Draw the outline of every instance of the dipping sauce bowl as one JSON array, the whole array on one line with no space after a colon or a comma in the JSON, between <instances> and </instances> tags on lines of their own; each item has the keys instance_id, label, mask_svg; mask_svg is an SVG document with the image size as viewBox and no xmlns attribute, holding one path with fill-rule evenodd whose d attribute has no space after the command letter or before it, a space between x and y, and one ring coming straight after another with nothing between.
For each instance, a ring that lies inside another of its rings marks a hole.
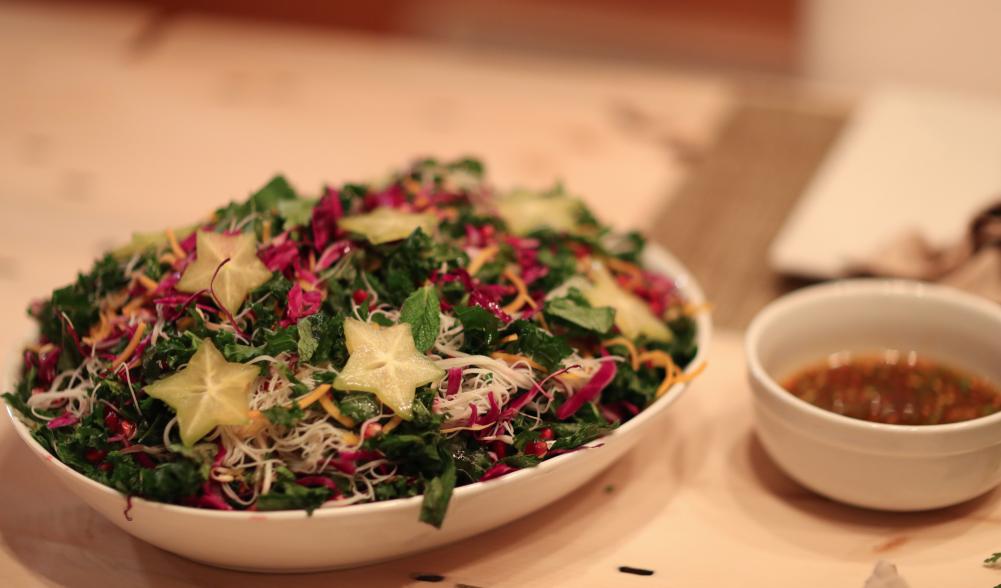
<instances>
[{"instance_id":1,"label":"dipping sauce bowl","mask_svg":"<svg viewBox=\"0 0 1001 588\"><path fill-rule=\"evenodd\" d=\"M832 282L803 289L773 301L755 317L746 334L745 347L757 434L769 455L792 479L824 496L856 506L891 511L914 511L951 506L985 493L1001 483L1001 413L950 424L928 425L885 424L847 417L813 405L791 394L779 384L800 369L836 353L890 350L930 358L997 384L1001 383L1001 306L950 288L909 281L860 279Z\"/></svg>"}]
</instances>

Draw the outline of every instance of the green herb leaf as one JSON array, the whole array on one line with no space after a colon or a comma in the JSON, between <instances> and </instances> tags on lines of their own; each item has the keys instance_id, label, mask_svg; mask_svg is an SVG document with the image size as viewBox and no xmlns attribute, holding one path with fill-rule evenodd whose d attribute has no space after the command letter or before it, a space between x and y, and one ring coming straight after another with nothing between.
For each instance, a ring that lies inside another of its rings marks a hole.
<instances>
[{"instance_id":1,"label":"green herb leaf","mask_svg":"<svg viewBox=\"0 0 1001 588\"><path fill-rule=\"evenodd\" d=\"M459 436L455 436L448 439L443 443L443 447L451 454L452 460L455 464L458 472L466 482L470 483L478 481L492 464L492 460L486 450L476 442L468 442L466 438Z\"/></svg>"},{"instance_id":2,"label":"green herb leaf","mask_svg":"<svg viewBox=\"0 0 1001 588\"><path fill-rule=\"evenodd\" d=\"M285 222L286 229L298 226L306 225L310 223L313 209L316 205L316 201L302 198L279 200L276 205L278 214Z\"/></svg>"},{"instance_id":3,"label":"green herb leaf","mask_svg":"<svg viewBox=\"0 0 1001 588\"><path fill-rule=\"evenodd\" d=\"M297 348L300 361L307 362L312 358L314 353L318 347L319 343L313 333L312 329L311 322L305 320L301 320L297 323L298 337L298 343Z\"/></svg>"},{"instance_id":4,"label":"green herb leaf","mask_svg":"<svg viewBox=\"0 0 1001 588\"><path fill-rule=\"evenodd\" d=\"M276 175L263 187L251 196L249 201L255 210L260 211L274 210L280 201L287 200L295 200L297 197L294 190L282 175Z\"/></svg>"},{"instance_id":5,"label":"green herb leaf","mask_svg":"<svg viewBox=\"0 0 1001 588\"><path fill-rule=\"evenodd\" d=\"M252 346L235 343L230 343L222 346L221 350L227 361L240 363L244 363L262 354L263 350L263 346ZM217 341L217 347L219 346Z\"/></svg>"},{"instance_id":6,"label":"green herb leaf","mask_svg":"<svg viewBox=\"0 0 1001 588\"><path fill-rule=\"evenodd\" d=\"M572 349L564 339L550 334L530 322L523 320L517 320L509 327L519 336L516 345L520 351L530 356L550 372L556 370L563 359L572 353Z\"/></svg>"},{"instance_id":7,"label":"green herb leaf","mask_svg":"<svg viewBox=\"0 0 1001 588\"><path fill-rule=\"evenodd\" d=\"M295 482L295 477L286 467L277 468L278 479L269 492L258 497L256 504L258 510L267 511L305 509L309 515L329 499L332 495L332 491L325 486L315 487L307 487Z\"/></svg>"},{"instance_id":8,"label":"green herb leaf","mask_svg":"<svg viewBox=\"0 0 1001 588\"><path fill-rule=\"evenodd\" d=\"M550 300L545 303L544 312L548 318L553 318L568 322L582 329L602 334L607 333L613 325L615 313L614 309L607 307L594 308L573 288L571 294L567 296Z\"/></svg>"},{"instance_id":9,"label":"green herb leaf","mask_svg":"<svg viewBox=\"0 0 1001 588\"><path fill-rule=\"evenodd\" d=\"M175 502L181 498L196 494L206 477L199 464L186 460L160 464L151 470L142 469L139 475L142 495L151 499L169 502Z\"/></svg>"},{"instance_id":10,"label":"green herb leaf","mask_svg":"<svg viewBox=\"0 0 1001 588\"><path fill-rule=\"evenodd\" d=\"M297 404L293 403L290 407L276 406L260 411L273 424L288 427L294 426L298 422L305 416L304 410Z\"/></svg>"},{"instance_id":11,"label":"green herb leaf","mask_svg":"<svg viewBox=\"0 0 1001 588\"><path fill-rule=\"evenodd\" d=\"M440 323L440 305L437 291L433 285L429 284L412 293L405 301L402 307L400 315L401 321L410 324L416 347L422 353L428 351L433 345L438 335Z\"/></svg>"},{"instance_id":12,"label":"green herb leaf","mask_svg":"<svg viewBox=\"0 0 1001 588\"><path fill-rule=\"evenodd\" d=\"M356 422L361 423L381 414L382 408L377 398L372 394L364 392L349 392L340 397L338 401L338 406L342 413L352 419Z\"/></svg>"},{"instance_id":13,"label":"green herb leaf","mask_svg":"<svg viewBox=\"0 0 1001 588\"><path fill-rule=\"evenodd\" d=\"M550 450L562 449L573 449L589 442L611 431L613 427L604 424L592 423L553 423L551 427L556 435L556 439Z\"/></svg>"},{"instance_id":14,"label":"green herb leaf","mask_svg":"<svg viewBox=\"0 0 1001 588\"><path fill-rule=\"evenodd\" d=\"M462 351L473 354L482 354L488 351L495 345L501 324L499 319L482 307L476 306L457 306L452 310L463 326L464 341Z\"/></svg>"},{"instance_id":15,"label":"green herb leaf","mask_svg":"<svg viewBox=\"0 0 1001 588\"><path fill-rule=\"evenodd\" d=\"M441 455L445 465L443 472L426 483L420 515L420 520L435 527L440 528L444 520L447 510L456 482L456 466L448 452L442 451Z\"/></svg>"},{"instance_id":16,"label":"green herb leaf","mask_svg":"<svg viewBox=\"0 0 1001 588\"><path fill-rule=\"evenodd\" d=\"M269 331L265 333L264 354L275 356L284 352L298 352L299 348L298 337L298 328L290 326L273 331Z\"/></svg>"}]
</instances>

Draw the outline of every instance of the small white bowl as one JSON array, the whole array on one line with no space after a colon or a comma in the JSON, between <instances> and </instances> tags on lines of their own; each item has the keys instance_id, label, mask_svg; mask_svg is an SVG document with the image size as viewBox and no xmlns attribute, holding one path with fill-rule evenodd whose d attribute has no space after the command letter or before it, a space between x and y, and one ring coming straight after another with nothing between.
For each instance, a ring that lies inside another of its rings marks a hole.
<instances>
[{"instance_id":1,"label":"small white bowl","mask_svg":"<svg viewBox=\"0 0 1001 588\"><path fill-rule=\"evenodd\" d=\"M889 511L915 511L949 506L975 497L1001 484L1001 413L954 424L911 426L875 423L842 416L809 404L783 389L778 382L803 367L840 351L910 350L997 383L1001 382L1001 306L949 288L908 281L860 279L840 281L806 288L774 301L756 316L747 332L745 343L758 437L774 461L799 483L827 497L858 506Z\"/></svg>"},{"instance_id":2,"label":"small white bowl","mask_svg":"<svg viewBox=\"0 0 1001 588\"><path fill-rule=\"evenodd\" d=\"M494 480L456 487L443 526L439 530L418 521L422 497L315 510L311 518L302 511L254 512L222 512L160 503L139 499L132 500L129 520L125 516L126 498L120 493L82 475L54 458L34 440L26 426L8 409L16 431L26 445L66 487L121 529L158 547L207 564L248 571L300 572L353 567L396 558L461 540L512 521L559 500L615 462L661 422L670 407L688 386L680 382L644 411L612 433L589 444L587 449L555 457L534 468L520 470ZM650 245L644 253L644 262L651 268L675 279L685 299L699 305L704 299L698 285L680 262L661 248ZM706 312L696 316L698 353L687 369L694 369L705 360L710 340L711 320ZM9 371L6 390L13 387L18 368ZM22 484L43 483L35 480L19 480Z\"/></svg>"}]
</instances>

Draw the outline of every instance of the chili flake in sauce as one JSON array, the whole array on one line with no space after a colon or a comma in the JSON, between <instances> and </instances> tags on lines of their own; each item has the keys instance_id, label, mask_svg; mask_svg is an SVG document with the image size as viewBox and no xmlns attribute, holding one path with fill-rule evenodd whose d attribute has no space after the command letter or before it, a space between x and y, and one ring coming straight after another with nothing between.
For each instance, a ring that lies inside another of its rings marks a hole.
<instances>
[{"instance_id":1,"label":"chili flake in sauce","mask_svg":"<svg viewBox=\"0 0 1001 588\"><path fill-rule=\"evenodd\" d=\"M958 422L987 416L1001 410L1001 390L985 379L972 376L930 359L919 357L913 352L905 354L890 350L881 354L856 355L845 353L832 355L827 361L809 366L797 372L785 381L784 388L799 398L826 410L849 417L873 422L908 425L931 425Z\"/></svg>"}]
</instances>

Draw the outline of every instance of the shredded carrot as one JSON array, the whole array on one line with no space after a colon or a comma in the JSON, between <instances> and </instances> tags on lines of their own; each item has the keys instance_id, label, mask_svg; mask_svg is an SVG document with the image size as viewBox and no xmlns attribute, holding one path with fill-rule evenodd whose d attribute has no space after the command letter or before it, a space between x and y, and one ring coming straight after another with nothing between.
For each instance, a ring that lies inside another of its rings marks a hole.
<instances>
[{"instance_id":1,"label":"shredded carrot","mask_svg":"<svg viewBox=\"0 0 1001 588\"><path fill-rule=\"evenodd\" d=\"M656 390L655 397L659 398L669 390L673 386L676 381L677 375L677 367L672 365L666 368L665 376L663 380Z\"/></svg>"},{"instance_id":2,"label":"shredded carrot","mask_svg":"<svg viewBox=\"0 0 1001 588\"><path fill-rule=\"evenodd\" d=\"M122 307L129 298L127 290L121 290L121 291L107 295L103 302L109 311L114 311Z\"/></svg>"},{"instance_id":3,"label":"shredded carrot","mask_svg":"<svg viewBox=\"0 0 1001 588\"><path fill-rule=\"evenodd\" d=\"M130 317L138 312L145 303L146 301L145 296L141 296L134 299L124 306L122 310L122 314L127 317Z\"/></svg>"},{"instance_id":4,"label":"shredded carrot","mask_svg":"<svg viewBox=\"0 0 1001 588\"><path fill-rule=\"evenodd\" d=\"M145 322L140 322L137 326L130 340L125 349L117 356L112 361L112 366L117 366L128 360L137 348L146 330L147 326Z\"/></svg>"},{"instance_id":5,"label":"shredded carrot","mask_svg":"<svg viewBox=\"0 0 1001 588\"><path fill-rule=\"evenodd\" d=\"M341 436L344 441L349 444L353 445L357 445L361 441L357 434L351 431L341 431Z\"/></svg>"},{"instance_id":6,"label":"shredded carrot","mask_svg":"<svg viewBox=\"0 0 1001 588\"><path fill-rule=\"evenodd\" d=\"M309 255L308 268L310 272L314 272L316 265L316 257L315 252L311 251L310 250Z\"/></svg>"},{"instance_id":7,"label":"shredded carrot","mask_svg":"<svg viewBox=\"0 0 1001 588\"><path fill-rule=\"evenodd\" d=\"M628 281L625 285L626 289L631 291L636 289L643 284L643 270L634 264L612 257L606 257L602 260L608 267L620 273L628 275Z\"/></svg>"},{"instance_id":8,"label":"shredded carrot","mask_svg":"<svg viewBox=\"0 0 1001 588\"><path fill-rule=\"evenodd\" d=\"M88 335L82 338L83 342L89 345L93 345L102 340L110 334L111 330L111 318L115 315L110 311L101 311L99 324L92 327Z\"/></svg>"},{"instance_id":9,"label":"shredded carrot","mask_svg":"<svg viewBox=\"0 0 1001 588\"><path fill-rule=\"evenodd\" d=\"M540 323L545 330L552 333L552 330L548 324L542 312L540 312L535 315L539 320Z\"/></svg>"},{"instance_id":10,"label":"shredded carrot","mask_svg":"<svg viewBox=\"0 0 1001 588\"><path fill-rule=\"evenodd\" d=\"M605 257L603 260L608 267L622 273L626 273L638 278L642 278L643 270L634 264L614 257Z\"/></svg>"},{"instance_id":11,"label":"shredded carrot","mask_svg":"<svg viewBox=\"0 0 1001 588\"><path fill-rule=\"evenodd\" d=\"M262 221L262 242L265 243L269 242L271 239L271 219L266 219Z\"/></svg>"},{"instance_id":12,"label":"shredded carrot","mask_svg":"<svg viewBox=\"0 0 1001 588\"><path fill-rule=\"evenodd\" d=\"M185 316L177 320L176 324L178 331L185 331L189 329L193 326L195 322L193 318L189 316Z\"/></svg>"},{"instance_id":13,"label":"shredded carrot","mask_svg":"<svg viewBox=\"0 0 1001 588\"><path fill-rule=\"evenodd\" d=\"M483 266L494 258L500 250L499 246L495 244L482 249L470 263L467 268L469 275L474 276Z\"/></svg>"},{"instance_id":14,"label":"shredded carrot","mask_svg":"<svg viewBox=\"0 0 1001 588\"><path fill-rule=\"evenodd\" d=\"M301 408L305 408L316 402L326 394L331 388L330 384L322 384L310 392L296 400L295 403ZM248 416L252 419L260 419L264 414L259 410L252 410L248 412Z\"/></svg>"},{"instance_id":15,"label":"shredded carrot","mask_svg":"<svg viewBox=\"0 0 1001 588\"><path fill-rule=\"evenodd\" d=\"M319 403L332 418L342 425L348 428L353 428L356 424L354 420L343 414L337 406L326 394L319 399Z\"/></svg>"},{"instance_id":16,"label":"shredded carrot","mask_svg":"<svg viewBox=\"0 0 1001 588\"><path fill-rule=\"evenodd\" d=\"M516 341L518 340L518 335L515 333L513 333L507 336L506 336L499 340L499 343L506 343Z\"/></svg>"},{"instance_id":17,"label":"shredded carrot","mask_svg":"<svg viewBox=\"0 0 1001 588\"><path fill-rule=\"evenodd\" d=\"M177 258L182 259L187 257L186 253L180 245L172 228L168 227L165 232L172 251Z\"/></svg>"},{"instance_id":18,"label":"shredded carrot","mask_svg":"<svg viewBox=\"0 0 1001 588\"><path fill-rule=\"evenodd\" d=\"M703 361L698 367L687 373L679 372L679 373L676 379L677 382L687 382L691 381L700 375L707 367L707 361Z\"/></svg>"},{"instance_id":19,"label":"shredded carrot","mask_svg":"<svg viewBox=\"0 0 1001 588\"><path fill-rule=\"evenodd\" d=\"M414 207L419 210L422 210L428 207L431 203L430 199L426 195L422 193L417 195L414 199Z\"/></svg>"},{"instance_id":20,"label":"shredded carrot","mask_svg":"<svg viewBox=\"0 0 1001 588\"><path fill-rule=\"evenodd\" d=\"M522 308L526 303L534 309L538 306L528 293L527 288L523 281L513 272L509 268L503 272L503 276L511 282L515 287L517 291L517 295L515 299L507 305L503 307L504 312L508 314L513 314Z\"/></svg>"},{"instance_id":21,"label":"shredded carrot","mask_svg":"<svg viewBox=\"0 0 1001 588\"><path fill-rule=\"evenodd\" d=\"M657 367L666 368L669 366L674 366L675 364L672 357L667 353L661 350L655 350L651 351L646 351L638 355L638 361L641 363L648 362Z\"/></svg>"},{"instance_id":22,"label":"shredded carrot","mask_svg":"<svg viewBox=\"0 0 1001 588\"><path fill-rule=\"evenodd\" d=\"M711 312L713 305L709 302L703 302L699 304L685 303L681 309L684 314L688 316L691 316L705 312Z\"/></svg>"},{"instance_id":23,"label":"shredded carrot","mask_svg":"<svg viewBox=\"0 0 1001 588\"><path fill-rule=\"evenodd\" d=\"M534 369L544 372L547 371L544 367L529 357L522 355L517 355L498 351L491 353L491 357L502 360L510 364L514 364L520 362L524 362Z\"/></svg>"},{"instance_id":24,"label":"shredded carrot","mask_svg":"<svg viewBox=\"0 0 1001 588\"><path fill-rule=\"evenodd\" d=\"M634 371L639 369L640 362L637 350L633 342L626 338L620 336L602 342L605 346L618 345L625 347L628 351L630 355L630 365Z\"/></svg>"},{"instance_id":25,"label":"shredded carrot","mask_svg":"<svg viewBox=\"0 0 1001 588\"><path fill-rule=\"evenodd\" d=\"M171 252L165 252L159 256L159 261L172 266L176 263L178 258Z\"/></svg>"},{"instance_id":26,"label":"shredded carrot","mask_svg":"<svg viewBox=\"0 0 1001 588\"><path fill-rule=\"evenodd\" d=\"M461 431L465 430L472 431L477 431L482 430L489 427L495 423L489 423L487 424L479 424L471 426L460 426L447 428L439 430L442 433L449 433Z\"/></svg>"},{"instance_id":27,"label":"shredded carrot","mask_svg":"<svg viewBox=\"0 0 1001 588\"><path fill-rule=\"evenodd\" d=\"M135 279L149 292L153 292L159 287L159 283L151 278L147 276L142 272L138 272L134 274Z\"/></svg>"},{"instance_id":28,"label":"shredded carrot","mask_svg":"<svg viewBox=\"0 0 1001 588\"><path fill-rule=\"evenodd\" d=\"M420 192L421 184L415 180L411 178L405 178L401 182L408 192L415 195Z\"/></svg>"},{"instance_id":29,"label":"shredded carrot","mask_svg":"<svg viewBox=\"0 0 1001 588\"><path fill-rule=\"evenodd\" d=\"M386 425L383 426L381 432L384 436L389 433L402 423L402 418L398 416L393 416Z\"/></svg>"},{"instance_id":30,"label":"shredded carrot","mask_svg":"<svg viewBox=\"0 0 1001 588\"><path fill-rule=\"evenodd\" d=\"M311 392L301 397L297 401L297 403L300 408L305 408L322 398L331 388L330 384L322 384Z\"/></svg>"},{"instance_id":31,"label":"shredded carrot","mask_svg":"<svg viewBox=\"0 0 1001 588\"><path fill-rule=\"evenodd\" d=\"M704 362L697 368L686 374L677 366L670 355L663 351L659 350L645 352L639 355L638 359L642 362L649 362L657 367L661 367L665 369L665 377L661 384L657 387L656 396L658 398L668 391L675 383L691 381L700 374L706 367L706 362Z\"/></svg>"}]
</instances>

